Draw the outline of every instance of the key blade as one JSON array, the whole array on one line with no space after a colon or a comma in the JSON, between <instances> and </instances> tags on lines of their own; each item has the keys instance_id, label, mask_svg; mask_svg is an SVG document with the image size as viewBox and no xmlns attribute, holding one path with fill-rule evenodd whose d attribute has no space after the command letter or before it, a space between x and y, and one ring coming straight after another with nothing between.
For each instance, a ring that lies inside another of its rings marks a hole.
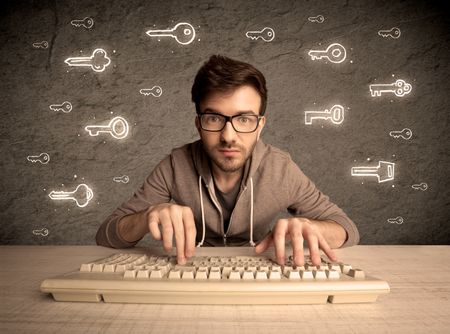
<instances>
[{"instance_id":1,"label":"key blade","mask_svg":"<svg viewBox=\"0 0 450 334\"><path fill-rule=\"evenodd\" d=\"M48 196L52 199L54 200L71 199L72 199L72 194L64 191L51 191Z\"/></svg>"},{"instance_id":2,"label":"key blade","mask_svg":"<svg viewBox=\"0 0 450 334\"><path fill-rule=\"evenodd\" d=\"M246 37L251 39L253 40L257 40L258 38L262 38L261 31L249 31L247 32L246 33Z\"/></svg>"},{"instance_id":3,"label":"key blade","mask_svg":"<svg viewBox=\"0 0 450 334\"><path fill-rule=\"evenodd\" d=\"M72 58L67 58L64 62L70 66L92 66L92 58L90 57L74 57Z\"/></svg>"},{"instance_id":4,"label":"key blade","mask_svg":"<svg viewBox=\"0 0 450 334\"><path fill-rule=\"evenodd\" d=\"M91 136L98 136L100 131L100 128L97 126L86 126L85 129L89 134Z\"/></svg>"}]
</instances>

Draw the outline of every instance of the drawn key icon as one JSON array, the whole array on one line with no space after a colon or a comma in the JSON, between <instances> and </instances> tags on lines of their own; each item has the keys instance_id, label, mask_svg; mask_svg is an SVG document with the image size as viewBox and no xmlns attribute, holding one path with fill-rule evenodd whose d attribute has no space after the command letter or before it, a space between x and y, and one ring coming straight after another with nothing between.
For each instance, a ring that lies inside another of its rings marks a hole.
<instances>
[{"instance_id":1,"label":"drawn key icon","mask_svg":"<svg viewBox=\"0 0 450 334\"><path fill-rule=\"evenodd\" d=\"M372 97L380 96L385 93L393 93L398 97L402 97L408 94L412 91L412 85L408 83L401 79L397 79L394 83L386 84L373 84L369 85L370 92Z\"/></svg>"},{"instance_id":2,"label":"drawn key icon","mask_svg":"<svg viewBox=\"0 0 450 334\"><path fill-rule=\"evenodd\" d=\"M364 167L351 167L351 176L376 176L379 183L394 180L395 163L388 162L384 161L379 161L378 166L368 167L362 166Z\"/></svg>"},{"instance_id":3,"label":"drawn key icon","mask_svg":"<svg viewBox=\"0 0 450 334\"><path fill-rule=\"evenodd\" d=\"M271 42L275 37L275 33L273 29L269 27L266 27L261 30L257 31L250 31L246 32L246 37L252 39L252 40L256 40L261 39L266 42Z\"/></svg>"},{"instance_id":4,"label":"drawn key icon","mask_svg":"<svg viewBox=\"0 0 450 334\"><path fill-rule=\"evenodd\" d=\"M71 24L76 27L81 27L81 26L87 29L88 29L92 28L94 24L94 20L93 19L89 17L85 17L84 19L80 20L76 19L71 21Z\"/></svg>"},{"instance_id":5,"label":"drawn key icon","mask_svg":"<svg viewBox=\"0 0 450 334\"><path fill-rule=\"evenodd\" d=\"M171 37L175 39L179 44L186 45L191 43L195 38L195 30L193 26L188 23L182 22L175 25L172 29L160 30L149 30L145 33L151 37Z\"/></svg>"},{"instance_id":6,"label":"drawn key icon","mask_svg":"<svg viewBox=\"0 0 450 334\"><path fill-rule=\"evenodd\" d=\"M328 46L326 50L310 50L308 53L312 60L316 60L327 59L331 62L334 63L339 63L343 62L346 58L346 50L341 44L337 43L333 43Z\"/></svg>"},{"instance_id":7,"label":"drawn key icon","mask_svg":"<svg viewBox=\"0 0 450 334\"><path fill-rule=\"evenodd\" d=\"M128 122L122 117L119 116L112 118L108 125L89 125L85 127L85 130L88 131L91 136L98 136L100 132L108 133L112 136L117 139L121 139L125 138L128 134L129 130Z\"/></svg>"},{"instance_id":8,"label":"drawn key icon","mask_svg":"<svg viewBox=\"0 0 450 334\"><path fill-rule=\"evenodd\" d=\"M341 124L344 120L344 107L340 105L333 105L330 109L326 109L323 111L305 111L305 124L306 124L310 125L314 119L318 119L329 120L334 124Z\"/></svg>"},{"instance_id":9,"label":"drawn key icon","mask_svg":"<svg viewBox=\"0 0 450 334\"><path fill-rule=\"evenodd\" d=\"M72 200L76 202L77 206L82 207L87 206L89 202L93 197L93 193L92 189L85 184L79 184L75 190L71 192L59 191L53 191L48 195L51 199L56 200Z\"/></svg>"},{"instance_id":10,"label":"drawn key icon","mask_svg":"<svg viewBox=\"0 0 450 334\"><path fill-rule=\"evenodd\" d=\"M111 59L107 55L106 51L102 49L95 49L90 57L73 57L65 59L65 63L71 66L76 66L89 67L96 72L103 72L107 66L111 64Z\"/></svg>"}]
</instances>

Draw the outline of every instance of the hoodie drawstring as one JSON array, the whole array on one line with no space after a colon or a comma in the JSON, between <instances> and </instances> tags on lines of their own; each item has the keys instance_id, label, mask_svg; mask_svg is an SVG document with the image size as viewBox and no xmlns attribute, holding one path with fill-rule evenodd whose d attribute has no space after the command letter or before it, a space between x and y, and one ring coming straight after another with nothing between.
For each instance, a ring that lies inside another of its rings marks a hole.
<instances>
[{"instance_id":1,"label":"hoodie drawstring","mask_svg":"<svg viewBox=\"0 0 450 334\"><path fill-rule=\"evenodd\" d=\"M200 204L201 208L202 224L202 237L201 241L197 244L197 247L201 247L203 244L205 239L206 223L205 225L204 209L202 191L202 181L201 183L202 178L203 177L199 176L199 188ZM251 176L250 178L250 188L251 192L250 197L251 195L250 212L250 239L249 244L253 247L256 245L253 240L253 221L254 205L253 201L254 201L253 197L254 199L253 181Z\"/></svg>"},{"instance_id":2,"label":"hoodie drawstring","mask_svg":"<svg viewBox=\"0 0 450 334\"><path fill-rule=\"evenodd\" d=\"M251 177L250 178L251 197L250 210L250 246L254 247L255 245L254 241L253 240L253 181Z\"/></svg>"},{"instance_id":3,"label":"hoodie drawstring","mask_svg":"<svg viewBox=\"0 0 450 334\"><path fill-rule=\"evenodd\" d=\"M197 247L201 247L202 246L205 239L205 232L206 228L205 224L204 211L203 199L202 192L202 186L201 182L202 178L203 177L199 176L199 187L200 203L201 207L202 225L202 237L201 241L197 244Z\"/></svg>"}]
</instances>

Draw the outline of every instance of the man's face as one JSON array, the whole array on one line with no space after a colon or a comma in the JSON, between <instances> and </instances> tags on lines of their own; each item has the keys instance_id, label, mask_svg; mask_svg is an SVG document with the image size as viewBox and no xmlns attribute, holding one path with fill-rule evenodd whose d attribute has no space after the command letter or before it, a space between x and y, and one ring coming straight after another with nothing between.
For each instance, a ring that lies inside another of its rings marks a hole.
<instances>
[{"instance_id":1,"label":"man's face","mask_svg":"<svg viewBox=\"0 0 450 334\"><path fill-rule=\"evenodd\" d=\"M246 161L250 156L260 135L265 123L265 118L261 118L256 131L249 133L244 133L236 132L230 122L226 123L222 131L216 132L205 131L201 128L198 116L196 119L196 125L203 143L204 148L215 166L223 172L230 173L238 171L243 167ZM229 92L224 93L220 92L212 93L203 100L200 104L200 113L215 113L227 116L233 116L243 114L248 114L259 115L261 102L261 98L256 90L251 86L246 85Z\"/></svg>"}]
</instances>

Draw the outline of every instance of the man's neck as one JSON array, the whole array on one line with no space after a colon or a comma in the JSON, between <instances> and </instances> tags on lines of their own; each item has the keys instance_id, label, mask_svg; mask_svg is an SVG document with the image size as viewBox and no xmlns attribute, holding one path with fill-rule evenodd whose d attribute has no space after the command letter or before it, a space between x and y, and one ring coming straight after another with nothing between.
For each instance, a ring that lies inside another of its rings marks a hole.
<instances>
[{"instance_id":1,"label":"man's neck","mask_svg":"<svg viewBox=\"0 0 450 334\"><path fill-rule=\"evenodd\" d=\"M244 171L244 167L235 172L225 172L221 170L216 166L213 165L212 172L214 178L215 184L222 193L227 193L231 191L241 179Z\"/></svg>"}]
</instances>

